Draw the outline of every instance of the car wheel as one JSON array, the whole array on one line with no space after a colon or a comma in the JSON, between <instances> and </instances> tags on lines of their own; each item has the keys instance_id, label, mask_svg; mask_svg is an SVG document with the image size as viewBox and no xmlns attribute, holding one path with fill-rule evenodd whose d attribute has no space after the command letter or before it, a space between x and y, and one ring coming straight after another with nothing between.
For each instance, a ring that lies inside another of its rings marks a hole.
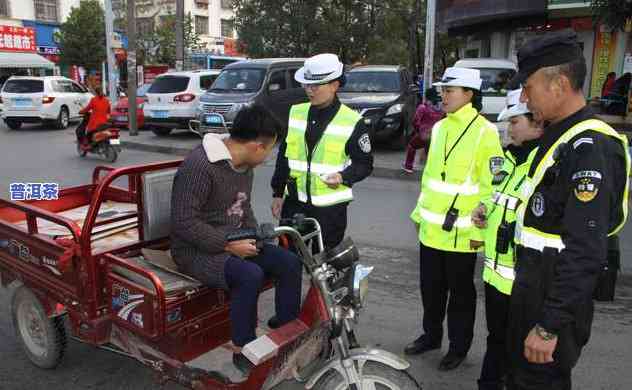
<instances>
[{"instance_id":1,"label":"car wheel","mask_svg":"<svg viewBox=\"0 0 632 390\"><path fill-rule=\"evenodd\" d=\"M69 113L67 108L66 107L62 107L56 121L56 127L59 129L66 129L69 125Z\"/></svg>"},{"instance_id":2,"label":"car wheel","mask_svg":"<svg viewBox=\"0 0 632 390\"><path fill-rule=\"evenodd\" d=\"M21 128L22 124L23 123L15 120L7 120L5 122L8 127L13 130L18 130Z\"/></svg>"},{"instance_id":3,"label":"car wheel","mask_svg":"<svg viewBox=\"0 0 632 390\"><path fill-rule=\"evenodd\" d=\"M154 127L152 127L152 131L155 135L160 136L164 136L169 135L172 130L173 129L168 128Z\"/></svg>"}]
</instances>

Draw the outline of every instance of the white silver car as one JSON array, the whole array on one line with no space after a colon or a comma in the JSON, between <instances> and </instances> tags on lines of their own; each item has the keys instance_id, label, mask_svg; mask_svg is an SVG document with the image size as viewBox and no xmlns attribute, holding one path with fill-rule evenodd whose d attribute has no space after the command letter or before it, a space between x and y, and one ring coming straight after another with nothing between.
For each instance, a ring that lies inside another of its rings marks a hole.
<instances>
[{"instance_id":1,"label":"white silver car","mask_svg":"<svg viewBox=\"0 0 632 390\"><path fill-rule=\"evenodd\" d=\"M497 122L497 116L506 105L507 85L516 72L517 68L515 63L507 59L489 58L470 58L460 60L455 63L454 67L464 67L468 68L479 69L481 74L482 81L483 108L481 112L484 116L492 122Z\"/></svg>"},{"instance_id":2,"label":"white silver car","mask_svg":"<svg viewBox=\"0 0 632 390\"><path fill-rule=\"evenodd\" d=\"M196 119L200 96L210 87L219 74L221 70L200 70L196 71L172 72L160 75L153 82L146 94L146 102L143 107L146 128L150 127L156 135L167 135L175 128L188 129L190 120Z\"/></svg>"},{"instance_id":3,"label":"white silver car","mask_svg":"<svg viewBox=\"0 0 632 390\"><path fill-rule=\"evenodd\" d=\"M70 121L80 118L79 111L88 104L93 95L84 87L70 79L64 77L54 76L37 77L23 76L18 77L14 76L7 80L2 88L1 97L4 107L2 118L9 128L16 130L20 128L23 123L41 123L52 122L58 128L63 129L68 127Z\"/></svg>"}]
</instances>

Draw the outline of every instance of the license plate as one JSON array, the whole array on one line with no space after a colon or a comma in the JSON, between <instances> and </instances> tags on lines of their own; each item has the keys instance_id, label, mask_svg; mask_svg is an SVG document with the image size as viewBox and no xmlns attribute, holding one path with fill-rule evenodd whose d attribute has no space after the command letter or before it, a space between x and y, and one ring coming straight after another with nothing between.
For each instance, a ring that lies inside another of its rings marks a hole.
<instances>
[{"instance_id":1,"label":"license plate","mask_svg":"<svg viewBox=\"0 0 632 390\"><path fill-rule=\"evenodd\" d=\"M13 99L13 105L17 107L20 107L31 106L32 102L31 99Z\"/></svg>"},{"instance_id":2,"label":"license plate","mask_svg":"<svg viewBox=\"0 0 632 390\"><path fill-rule=\"evenodd\" d=\"M210 125L222 125L224 121L222 116L221 114L213 113L214 114L209 114L205 115L205 124Z\"/></svg>"},{"instance_id":3,"label":"license plate","mask_svg":"<svg viewBox=\"0 0 632 390\"><path fill-rule=\"evenodd\" d=\"M110 139L109 141L111 145L120 145L120 139Z\"/></svg>"},{"instance_id":4,"label":"license plate","mask_svg":"<svg viewBox=\"0 0 632 390\"><path fill-rule=\"evenodd\" d=\"M153 117L156 118L168 118L169 116L169 111L167 110L161 110L157 111L152 111Z\"/></svg>"},{"instance_id":5,"label":"license plate","mask_svg":"<svg viewBox=\"0 0 632 390\"><path fill-rule=\"evenodd\" d=\"M119 122L128 122L128 117L126 116L114 116L113 119L114 121Z\"/></svg>"}]
</instances>

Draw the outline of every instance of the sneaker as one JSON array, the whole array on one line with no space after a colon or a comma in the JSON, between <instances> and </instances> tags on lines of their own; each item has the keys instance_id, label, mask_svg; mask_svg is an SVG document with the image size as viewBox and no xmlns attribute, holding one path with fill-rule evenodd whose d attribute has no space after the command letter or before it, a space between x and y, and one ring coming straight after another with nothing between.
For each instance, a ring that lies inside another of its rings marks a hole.
<instances>
[{"instance_id":1,"label":"sneaker","mask_svg":"<svg viewBox=\"0 0 632 390\"><path fill-rule=\"evenodd\" d=\"M402 164L402 170L406 173L410 174L414 172L412 168L408 168L408 167Z\"/></svg>"},{"instance_id":2,"label":"sneaker","mask_svg":"<svg viewBox=\"0 0 632 390\"><path fill-rule=\"evenodd\" d=\"M246 377L248 377L251 371L254 367L253 363L241 353L233 353L232 359L234 366Z\"/></svg>"}]
</instances>

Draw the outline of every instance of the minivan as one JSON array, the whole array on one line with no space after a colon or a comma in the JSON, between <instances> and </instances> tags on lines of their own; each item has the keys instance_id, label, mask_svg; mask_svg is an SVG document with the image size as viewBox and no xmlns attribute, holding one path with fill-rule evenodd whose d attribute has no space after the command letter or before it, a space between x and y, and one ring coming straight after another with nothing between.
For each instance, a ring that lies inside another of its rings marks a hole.
<instances>
[{"instance_id":1,"label":"minivan","mask_svg":"<svg viewBox=\"0 0 632 390\"><path fill-rule=\"evenodd\" d=\"M308 98L303 88L294 78L294 74L304 64L304 59L290 58L271 58L267 59L256 59L241 61L227 65L221 72L211 87L200 99L197 115L197 120L191 122L191 130L202 133L215 132L225 132L232 127L232 123L238 112L242 109L256 103L268 109L283 129L287 128L290 106L297 104L307 102Z\"/></svg>"},{"instance_id":2,"label":"minivan","mask_svg":"<svg viewBox=\"0 0 632 390\"><path fill-rule=\"evenodd\" d=\"M489 58L470 58L457 61L454 66L459 67L471 68L480 70L480 74L482 81L483 108L481 113L492 122L497 122L498 115L505 106L506 102L507 89L507 85L517 71L517 67L515 63L507 59Z\"/></svg>"}]
</instances>

